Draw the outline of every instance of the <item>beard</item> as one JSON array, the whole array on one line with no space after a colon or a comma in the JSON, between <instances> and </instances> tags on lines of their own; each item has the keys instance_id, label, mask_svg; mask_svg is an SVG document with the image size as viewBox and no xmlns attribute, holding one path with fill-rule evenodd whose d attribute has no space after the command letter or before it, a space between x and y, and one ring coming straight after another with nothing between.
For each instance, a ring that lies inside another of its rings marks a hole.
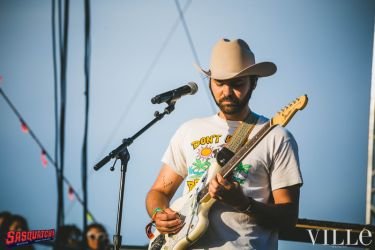
<instances>
[{"instance_id":1,"label":"beard","mask_svg":"<svg viewBox=\"0 0 375 250\"><path fill-rule=\"evenodd\" d=\"M211 89L211 93L213 97L216 104L223 113L227 115L234 115L240 113L243 109L247 107L252 94L253 90L251 87L248 92L244 97L242 100L238 99L237 97L233 96L224 97L218 100L215 98ZM223 103L225 102L231 102L229 103Z\"/></svg>"}]
</instances>

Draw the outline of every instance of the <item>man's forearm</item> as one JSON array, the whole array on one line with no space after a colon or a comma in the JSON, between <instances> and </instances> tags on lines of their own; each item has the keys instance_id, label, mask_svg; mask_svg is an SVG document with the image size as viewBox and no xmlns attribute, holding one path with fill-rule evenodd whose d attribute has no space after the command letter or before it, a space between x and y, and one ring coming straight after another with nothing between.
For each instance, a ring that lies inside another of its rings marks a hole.
<instances>
[{"instance_id":1,"label":"man's forearm","mask_svg":"<svg viewBox=\"0 0 375 250\"><path fill-rule=\"evenodd\" d=\"M266 204L259 202L253 200L251 212L252 216L254 216L259 224L268 228L289 229L294 227L297 221L298 217L298 204L291 203L279 204Z\"/></svg>"},{"instance_id":2,"label":"man's forearm","mask_svg":"<svg viewBox=\"0 0 375 250\"><path fill-rule=\"evenodd\" d=\"M153 214L155 208L159 208L164 209L168 207L169 207L169 201L170 201L167 195L166 195L162 192L155 190L150 190L147 195L146 200L146 208L148 213L151 218Z\"/></svg>"}]
</instances>

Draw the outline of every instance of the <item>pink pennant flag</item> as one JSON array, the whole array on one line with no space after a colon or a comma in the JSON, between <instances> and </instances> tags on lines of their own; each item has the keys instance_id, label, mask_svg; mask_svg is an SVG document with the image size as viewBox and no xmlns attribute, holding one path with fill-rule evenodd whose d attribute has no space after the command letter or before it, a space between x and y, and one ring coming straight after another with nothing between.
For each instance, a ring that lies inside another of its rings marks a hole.
<instances>
[{"instance_id":1,"label":"pink pennant flag","mask_svg":"<svg viewBox=\"0 0 375 250\"><path fill-rule=\"evenodd\" d=\"M41 161L44 168L46 168L48 164L48 160L46 154L47 153L43 150L42 149L41 156Z\"/></svg>"},{"instance_id":2,"label":"pink pennant flag","mask_svg":"<svg viewBox=\"0 0 375 250\"><path fill-rule=\"evenodd\" d=\"M71 201L73 201L75 196L74 191L74 189L70 186L69 185L68 194L68 199Z\"/></svg>"},{"instance_id":3,"label":"pink pennant flag","mask_svg":"<svg viewBox=\"0 0 375 250\"><path fill-rule=\"evenodd\" d=\"M28 133L29 131L29 129L26 123L21 119L20 118L21 127L21 131L24 133Z\"/></svg>"}]
</instances>

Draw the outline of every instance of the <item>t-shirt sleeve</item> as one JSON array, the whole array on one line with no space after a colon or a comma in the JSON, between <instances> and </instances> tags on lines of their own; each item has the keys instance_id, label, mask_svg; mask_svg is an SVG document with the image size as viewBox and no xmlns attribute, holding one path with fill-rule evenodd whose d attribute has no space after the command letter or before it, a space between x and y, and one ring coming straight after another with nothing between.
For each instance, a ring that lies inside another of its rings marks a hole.
<instances>
[{"instance_id":1,"label":"t-shirt sleeve","mask_svg":"<svg viewBox=\"0 0 375 250\"><path fill-rule=\"evenodd\" d=\"M175 133L171 139L169 144L162 158L162 162L170 166L176 173L184 178L187 176L186 160L183 145L183 138L184 136L183 127L180 127Z\"/></svg>"},{"instance_id":2,"label":"t-shirt sleeve","mask_svg":"<svg viewBox=\"0 0 375 250\"><path fill-rule=\"evenodd\" d=\"M294 138L289 132L285 131L286 133L281 142L276 148L275 151L272 170L270 174L271 184L272 191L281 188L299 184L302 185L303 181L301 173L299 164L298 147L297 143Z\"/></svg>"}]
</instances>

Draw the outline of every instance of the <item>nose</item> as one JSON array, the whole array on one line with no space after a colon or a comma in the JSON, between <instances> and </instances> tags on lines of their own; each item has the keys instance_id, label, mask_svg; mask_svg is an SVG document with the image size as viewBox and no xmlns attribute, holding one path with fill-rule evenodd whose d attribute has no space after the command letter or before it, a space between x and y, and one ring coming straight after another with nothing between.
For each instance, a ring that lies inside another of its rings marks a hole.
<instances>
[{"instance_id":1,"label":"nose","mask_svg":"<svg viewBox=\"0 0 375 250\"><path fill-rule=\"evenodd\" d=\"M227 96L231 96L233 92L233 89L231 85L227 84L223 84L222 89L222 91L223 95L227 97Z\"/></svg>"}]
</instances>

